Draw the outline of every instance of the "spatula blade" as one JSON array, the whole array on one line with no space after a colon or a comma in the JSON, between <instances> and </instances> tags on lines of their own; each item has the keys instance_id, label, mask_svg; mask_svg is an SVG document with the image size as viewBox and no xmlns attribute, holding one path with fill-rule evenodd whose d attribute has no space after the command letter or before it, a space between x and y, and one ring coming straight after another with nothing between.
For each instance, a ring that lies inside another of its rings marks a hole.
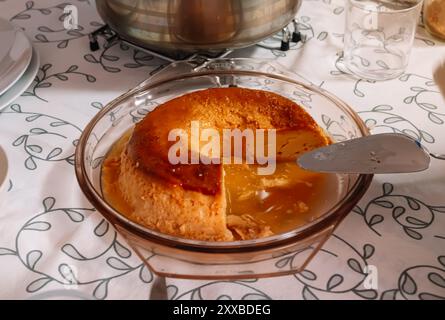
<instances>
[{"instance_id":1,"label":"spatula blade","mask_svg":"<svg viewBox=\"0 0 445 320\"><path fill-rule=\"evenodd\" d=\"M386 134L377 134L333 144L325 147L319 148L303 154L297 160L298 165L304 169L319 172L342 173L379 174L388 173L404 173L422 171L429 167L430 159L429 155L425 152L417 141L403 134L390 133Z\"/></svg>"}]
</instances>

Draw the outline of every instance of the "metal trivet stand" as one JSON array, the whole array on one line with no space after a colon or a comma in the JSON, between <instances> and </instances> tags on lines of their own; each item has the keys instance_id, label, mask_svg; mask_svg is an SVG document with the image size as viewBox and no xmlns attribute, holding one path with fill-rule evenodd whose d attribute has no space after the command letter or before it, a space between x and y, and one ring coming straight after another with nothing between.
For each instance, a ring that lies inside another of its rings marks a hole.
<instances>
[{"instance_id":1,"label":"metal trivet stand","mask_svg":"<svg viewBox=\"0 0 445 320\"><path fill-rule=\"evenodd\" d=\"M169 62L175 62L183 60L191 60L195 58L204 58L205 60L216 59L225 57L234 51L233 49L225 49L217 51L208 51L192 53L188 52L178 51L166 53L161 52L134 44L122 38L107 25L105 25L89 34L90 48L91 51L96 51L100 49L98 38L99 36L105 39L107 45L110 45L116 41L119 41L125 43L130 46L148 53L154 56ZM261 47L273 50L288 51L292 42L297 43L304 40L304 36L298 31L298 22L294 19L289 25L285 27L271 38L275 44L267 44L262 42L255 44ZM289 28L291 24L293 28Z\"/></svg>"}]
</instances>

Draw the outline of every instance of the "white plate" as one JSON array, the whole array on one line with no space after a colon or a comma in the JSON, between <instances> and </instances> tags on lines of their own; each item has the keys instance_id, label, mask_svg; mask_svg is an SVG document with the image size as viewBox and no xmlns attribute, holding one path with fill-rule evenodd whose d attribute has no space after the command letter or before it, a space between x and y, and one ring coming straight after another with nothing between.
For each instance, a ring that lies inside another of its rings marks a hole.
<instances>
[{"instance_id":1,"label":"white plate","mask_svg":"<svg viewBox=\"0 0 445 320\"><path fill-rule=\"evenodd\" d=\"M39 69L40 64L40 60L38 52L34 47L32 53L32 58L30 63L28 67L22 76L10 89L0 96L0 111L4 107L8 105L24 92L29 86L33 81Z\"/></svg>"},{"instance_id":2,"label":"white plate","mask_svg":"<svg viewBox=\"0 0 445 320\"><path fill-rule=\"evenodd\" d=\"M10 88L23 74L29 65L32 55L32 45L22 30L14 26L8 21L0 18L0 95Z\"/></svg>"}]
</instances>

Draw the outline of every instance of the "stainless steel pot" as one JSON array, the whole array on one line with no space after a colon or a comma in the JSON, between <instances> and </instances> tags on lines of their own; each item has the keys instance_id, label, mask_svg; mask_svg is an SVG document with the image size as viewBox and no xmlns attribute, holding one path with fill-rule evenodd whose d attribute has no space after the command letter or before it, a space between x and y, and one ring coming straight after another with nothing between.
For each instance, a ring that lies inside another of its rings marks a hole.
<instances>
[{"instance_id":1,"label":"stainless steel pot","mask_svg":"<svg viewBox=\"0 0 445 320\"><path fill-rule=\"evenodd\" d=\"M97 10L104 21L125 40L144 47L164 50L178 50L191 51L228 49L248 46L272 35L284 27L292 20L299 8L302 0L96 0Z\"/></svg>"}]
</instances>

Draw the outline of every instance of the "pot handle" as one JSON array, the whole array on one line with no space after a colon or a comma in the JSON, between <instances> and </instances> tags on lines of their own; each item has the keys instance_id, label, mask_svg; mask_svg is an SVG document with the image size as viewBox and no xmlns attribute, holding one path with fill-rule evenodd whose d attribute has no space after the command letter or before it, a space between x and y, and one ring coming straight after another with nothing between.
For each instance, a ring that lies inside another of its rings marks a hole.
<instances>
[{"instance_id":1,"label":"pot handle","mask_svg":"<svg viewBox=\"0 0 445 320\"><path fill-rule=\"evenodd\" d=\"M198 55L189 59L171 63L139 84L132 90L137 90L149 84L163 81L187 74L198 73L212 71L221 71L240 70L261 72L278 75L302 82L306 84L313 85L308 79L301 75L286 68L274 60L270 59L235 58L210 58Z\"/></svg>"}]
</instances>

